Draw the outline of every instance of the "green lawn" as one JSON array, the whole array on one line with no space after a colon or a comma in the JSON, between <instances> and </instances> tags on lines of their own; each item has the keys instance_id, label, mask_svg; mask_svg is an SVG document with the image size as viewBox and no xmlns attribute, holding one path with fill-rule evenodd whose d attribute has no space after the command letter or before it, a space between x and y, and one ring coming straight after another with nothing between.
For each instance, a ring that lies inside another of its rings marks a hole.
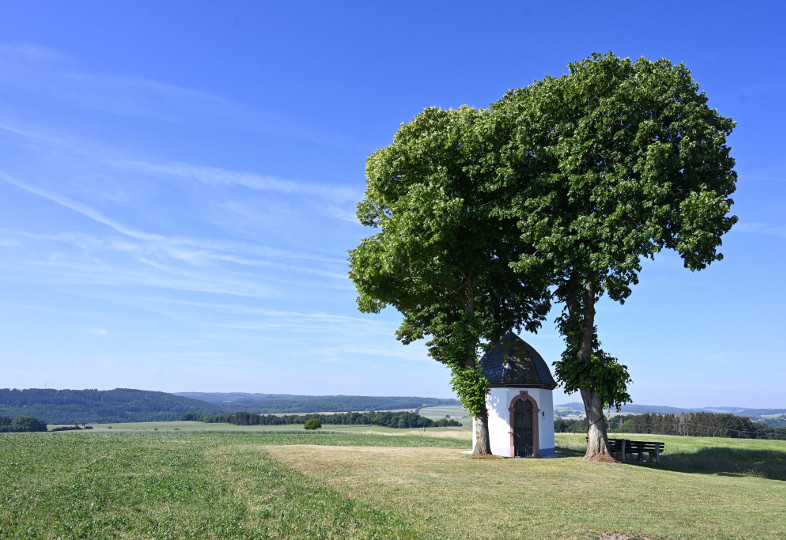
<instances>
[{"instance_id":1,"label":"green lawn","mask_svg":"<svg viewBox=\"0 0 786 540\"><path fill-rule=\"evenodd\" d=\"M133 432L137 433L148 432L182 432L186 433L203 432L261 433L272 432L305 432L303 424L259 426L242 426L226 423L209 423L190 421L173 421L169 422L147 422L100 424L93 424L91 430L73 431L67 431L61 433L106 433ZM328 432L365 434L404 435L422 435L442 437L462 438L470 442L471 434L465 427L459 428L421 428L405 429L366 425L336 425L324 424L321 433ZM471 443L467 441L466 446L470 447Z\"/></svg>"},{"instance_id":2,"label":"green lawn","mask_svg":"<svg viewBox=\"0 0 786 540\"><path fill-rule=\"evenodd\" d=\"M538 460L520 459L475 459L466 455L468 430L397 435L386 431L325 433L194 432L187 423L144 432L99 429L80 432L0 435L0 538L285 538L595 538L616 533L628 538L773 538L786 536L786 442L652 436L667 443L662 465L585 463L581 459L583 435L557 435L559 458Z\"/></svg>"},{"instance_id":3,"label":"green lawn","mask_svg":"<svg viewBox=\"0 0 786 540\"><path fill-rule=\"evenodd\" d=\"M419 414L423 416L434 420L438 420L449 416L456 420L460 421L465 426L470 426L472 423L472 418L469 416L469 412L461 406L436 406L434 407L424 407L419 410Z\"/></svg>"}]
</instances>

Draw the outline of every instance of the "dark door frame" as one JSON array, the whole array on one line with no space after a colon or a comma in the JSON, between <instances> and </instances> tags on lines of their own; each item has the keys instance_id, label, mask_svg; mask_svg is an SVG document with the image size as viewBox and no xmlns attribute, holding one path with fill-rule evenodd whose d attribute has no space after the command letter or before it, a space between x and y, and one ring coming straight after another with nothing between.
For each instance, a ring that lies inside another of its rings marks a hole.
<instances>
[{"instance_id":1,"label":"dark door frame","mask_svg":"<svg viewBox=\"0 0 786 540\"><path fill-rule=\"evenodd\" d=\"M533 452L532 457L539 458L539 422L540 412L536 400L526 391L521 391L518 395L514 397L509 406L510 420L510 456L515 457L515 446L514 442L515 434L515 407L517 402L522 401L529 401L532 406L532 444Z\"/></svg>"}]
</instances>

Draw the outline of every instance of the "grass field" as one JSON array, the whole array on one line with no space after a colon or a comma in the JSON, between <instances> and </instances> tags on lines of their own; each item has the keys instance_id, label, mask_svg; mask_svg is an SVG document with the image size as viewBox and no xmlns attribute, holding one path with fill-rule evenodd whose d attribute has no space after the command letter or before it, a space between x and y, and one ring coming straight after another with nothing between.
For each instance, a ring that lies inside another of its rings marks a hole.
<instances>
[{"instance_id":1,"label":"grass field","mask_svg":"<svg viewBox=\"0 0 786 540\"><path fill-rule=\"evenodd\" d=\"M786 441L652 437L667 442L662 465L584 463L581 459L583 436L557 435L559 458L539 460L515 459L473 459L461 451L468 449L468 430L395 435L384 431L325 433L195 432L188 423L180 423L146 431L114 428L76 432L0 435L0 538L257 538L280 537L313 538L598 538L616 533L625 538L786 538Z\"/></svg>"},{"instance_id":2,"label":"grass field","mask_svg":"<svg viewBox=\"0 0 786 540\"><path fill-rule=\"evenodd\" d=\"M425 417L435 420L441 419L450 416L452 419L457 420L465 426L471 426L472 420L467 410L460 406L440 406L438 407L424 407L419 410L419 414Z\"/></svg>"},{"instance_id":3,"label":"grass field","mask_svg":"<svg viewBox=\"0 0 786 540\"><path fill-rule=\"evenodd\" d=\"M226 423L207 423L192 421L173 421L169 422L147 422L100 424L94 424L90 431L81 431L81 433L114 433L173 432L189 433L198 432L251 433L287 432L300 433L307 433L303 428L303 424L260 426L242 426ZM405 429L366 425L333 425L325 424L319 432L389 435L424 435L434 437L446 437L470 440L471 436L465 428L421 428ZM80 433L75 430L63 433Z\"/></svg>"}]
</instances>

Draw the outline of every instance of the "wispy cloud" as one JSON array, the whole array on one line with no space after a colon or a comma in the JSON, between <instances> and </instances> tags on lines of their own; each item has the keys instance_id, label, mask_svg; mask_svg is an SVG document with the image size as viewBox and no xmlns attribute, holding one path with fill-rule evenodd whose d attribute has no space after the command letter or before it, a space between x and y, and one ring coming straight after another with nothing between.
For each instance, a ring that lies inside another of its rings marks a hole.
<instances>
[{"instance_id":1,"label":"wispy cloud","mask_svg":"<svg viewBox=\"0 0 786 540\"><path fill-rule=\"evenodd\" d=\"M142 240L150 240L157 241L164 240L164 237L155 234L145 233L123 225L105 216L100 212L90 207L70 198L56 193L49 190L31 185L21 181L0 170L0 179L19 188L28 192L42 197L83 215L95 221L103 224L126 236Z\"/></svg>"},{"instance_id":2,"label":"wispy cloud","mask_svg":"<svg viewBox=\"0 0 786 540\"><path fill-rule=\"evenodd\" d=\"M10 86L25 92L41 94L70 106L125 116L144 117L187 124L226 126L244 130L281 135L331 146L363 147L358 141L324 127L304 125L278 113L266 111L204 91L176 85L137 76L91 73L80 70L73 59L57 50L32 44L0 44L0 85Z\"/></svg>"},{"instance_id":3,"label":"wispy cloud","mask_svg":"<svg viewBox=\"0 0 786 540\"><path fill-rule=\"evenodd\" d=\"M754 222L742 222L734 226L733 231L752 233L786 238L786 225L772 225L764 223Z\"/></svg>"},{"instance_id":4,"label":"wispy cloud","mask_svg":"<svg viewBox=\"0 0 786 540\"><path fill-rule=\"evenodd\" d=\"M21 181L0 170L0 179L25 191L37 195L82 215L109 228L125 237L142 242L135 243L104 237L97 238L84 234L58 234L52 237L64 241L73 242L83 247L89 246L136 253L151 253L164 254L169 258L199 265L212 261L226 262L248 267L262 267L321 276L333 279L346 279L346 274L307 266L286 264L276 260L252 259L247 256L248 252L270 251L257 245L231 241L214 241L197 238L177 236L173 237L142 231L126 225L106 216L101 212L80 202L46 189L34 186ZM284 255L299 259L310 258L302 253L274 250L277 257ZM330 259L325 262L345 264L343 260ZM143 263L152 264L149 260L142 258ZM7 243L13 240L7 239Z\"/></svg>"},{"instance_id":5,"label":"wispy cloud","mask_svg":"<svg viewBox=\"0 0 786 540\"><path fill-rule=\"evenodd\" d=\"M327 347L309 349L306 355L326 361L345 360L351 358L387 358L397 360L403 360L408 362L425 363L434 363L435 361L429 357L424 347L418 346L395 344L391 347L371 346L361 348L348 344L343 346Z\"/></svg>"},{"instance_id":6,"label":"wispy cloud","mask_svg":"<svg viewBox=\"0 0 786 540\"><path fill-rule=\"evenodd\" d=\"M138 161L116 161L111 164L121 168L127 168L145 172L161 173L186 178L193 179L212 186L239 186L258 191L270 191L287 194L296 194L302 196L315 197L339 203L359 200L361 193L355 188L347 186L323 186L312 183L287 180L255 173L235 171L220 168L191 165L182 163L157 164Z\"/></svg>"},{"instance_id":7,"label":"wispy cloud","mask_svg":"<svg viewBox=\"0 0 786 540\"><path fill-rule=\"evenodd\" d=\"M20 245L20 243L18 240L2 237L0 237L0 246L9 247L14 247Z\"/></svg>"},{"instance_id":8,"label":"wispy cloud","mask_svg":"<svg viewBox=\"0 0 786 540\"><path fill-rule=\"evenodd\" d=\"M201 117L213 110L240 116L245 112L242 105L209 93L164 83L141 77L89 73L80 71L73 59L56 50L32 44L0 44L0 83L36 93L42 93L75 106L123 115L151 117L170 120L183 119L187 114L198 112Z\"/></svg>"}]
</instances>

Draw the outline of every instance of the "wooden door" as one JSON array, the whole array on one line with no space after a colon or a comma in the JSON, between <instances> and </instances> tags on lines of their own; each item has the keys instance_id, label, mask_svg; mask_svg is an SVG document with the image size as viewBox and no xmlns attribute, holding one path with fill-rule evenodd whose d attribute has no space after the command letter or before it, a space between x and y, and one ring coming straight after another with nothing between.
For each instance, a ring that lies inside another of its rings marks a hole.
<instances>
[{"instance_id":1,"label":"wooden door","mask_svg":"<svg viewBox=\"0 0 786 540\"><path fill-rule=\"evenodd\" d=\"M514 457L532 457L534 453L533 450L533 408L532 403L528 400L520 400L515 403L513 418L514 444Z\"/></svg>"}]
</instances>

